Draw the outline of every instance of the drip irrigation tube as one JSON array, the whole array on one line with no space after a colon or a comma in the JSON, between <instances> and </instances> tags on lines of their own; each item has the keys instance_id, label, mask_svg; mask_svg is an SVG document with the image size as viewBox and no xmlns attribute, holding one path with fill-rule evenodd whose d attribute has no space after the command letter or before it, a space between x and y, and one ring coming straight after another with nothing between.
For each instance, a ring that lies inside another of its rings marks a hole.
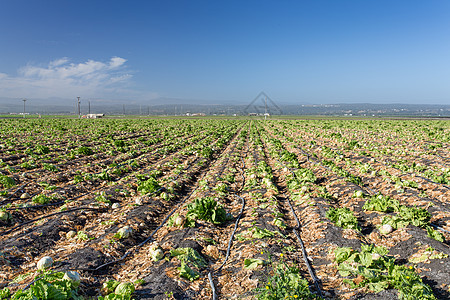
<instances>
[{"instance_id":1,"label":"drip irrigation tube","mask_svg":"<svg viewBox=\"0 0 450 300\"><path fill-rule=\"evenodd\" d=\"M324 298L323 297L320 286L319 282L320 282L318 278L316 276L309 262L307 253L302 240L298 231L299 229L300 231L301 226L300 222L290 201L287 197L287 201L290 207L292 213L295 219L297 224L296 228L292 229L297 238L301 247L304 260L306 265L308 269L308 271L318 292L320 297Z\"/></svg>"},{"instance_id":2,"label":"drip irrigation tube","mask_svg":"<svg viewBox=\"0 0 450 300\"><path fill-rule=\"evenodd\" d=\"M49 217L60 214L68 213L71 212L84 209L89 210L100 210L103 208L78 207L80 208L67 209L69 210L67 210L58 212L43 216L23 223L16 226L2 233L3 234L8 234L23 226L36 221ZM58 204L62 204L65 202L56 202L58 203L53 203L28 207L12 208L6 210L27 209L40 208L42 207L60 205ZM80 195L71 199L72 200L80 198L89 194L90 193L86 193L81 195ZM156 191L151 194L153 194L165 189L163 186ZM183 170L184 171L185 171L192 167L192 163L188 167ZM180 175L179 173L172 182L173 181L177 179ZM19 189L20 190L24 185Z\"/></svg>"},{"instance_id":3,"label":"drip irrigation tube","mask_svg":"<svg viewBox=\"0 0 450 300\"><path fill-rule=\"evenodd\" d=\"M197 190L198 186L192 190L192 191L186 198L176 205L176 206L164 219L156 229L142 242L132 249L128 250L123 256L115 260L101 265L93 269L77 269L84 271L97 271L105 267L116 263L123 260L130 254L136 251L136 250L144 245L153 238L154 234L161 228L180 206L184 204L193 194ZM22 226L40 219L63 213L65 213L83 209L92 210L101 210L96 208L82 207L71 209L61 212L59 212L40 217L34 220L23 223L3 233L8 233L13 231ZM232 244L232 240L237 229L238 223L243 213L245 203L244 199L236 195L238 197L243 200L243 205L237 218L233 233L230 239L228 247L227 254L226 258L224 262L219 268L220 269L222 268L229 256L230 250ZM214 288L211 272L208 276L213 289L213 294L216 295L215 286ZM24 290L30 287L33 283L42 278L42 276L36 279L35 279L22 290ZM184 172L193 166L191 163L188 167L183 170ZM181 174L178 174L172 181L176 180ZM162 186L157 192L165 188ZM57 205L55 204L49 204L52 205Z\"/></svg>"},{"instance_id":4,"label":"drip irrigation tube","mask_svg":"<svg viewBox=\"0 0 450 300\"><path fill-rule=\"evenodd\" d=\"M127 256L136 251L136 250L144 245L149 242L160 228L162 228L167 221L175 212L175 211L189 199L197 189L199 187L195 187L188 196L176 205L174 209L171 210L169 214L165 217L158 227L143 241L134 248L130 249L124 253L121 257L117 259L103 264L95 268L83 269L80 268L79 270L91 272L94 272L99 270L105 267L119 262L124 260ZM189 165L185 170L189 169L193 164ZM163 189L163 187L161 187L158 191ZM179 173L176 178L180 175Z\"/></svg>"},{"instance_id":5,"label":"drip irrigation tube","mask_svg":"<svg viewBox=\"0 0 450 300\"><path fill-rule=\"evenodd\" d=\"M70 209L63 211L54 213L47 215L25 222L14 227L2 233L3 234L8 234L23 226L45 218L50 217L55 215L67 213L79 210L102 210L101 208L80 207L76 208ZM194 193L196 189L194 189L186 198L175 207L163 221L151 234L145 241L141 243L136 247L140 247L149 241L153 236L164 224L177 208L181 205ZM120 258L111 262L106 263L94 269L78 269L84 271L96 271L104 267L118 262L126 258L132 251L129 250ZM161 186L161 188L152 193L155 193L165 188ZM189 169L193 165L189 165L185 170ZM75 198L83 197L85 195L82 195ZM137 249L136 248L132 250L134 251Z\"/></svg>"},{"instance_id":6,"label":"drip irrigation tube","mask_svg":"<svg viewBox=\"0 0 450 300\"><path fill-rule=\"evenodd\" d=\"M434 184L438 184L447 189L450 189L450 187L443 183L441 183L435 182L429 179L419 175L415 175L418 177L424 180Z\"/></svg>"},{"instance_id":7,"label":"drip irrigation tube","mask_svg":"<svg viewBox=\"0 0 450 300\"><path fill-rule=\"evenodd\" d=\"M431 227L432 226L441 231L448 233L450 233L450 231L446 230L443 228L431 223ZM414 175L425 180L432 183L438 184L440 183L437 183L424 177L418 175ZM301 148L297 146L297 149L301 150L303 153L303 154L307 155L309 161L309 159L310 155L305 151ZM332 170L331 169L321 163L319 159L315 159L317 160L316 164L317 163L330 170ZM360 233L360 237L362 237L367 244L368 242L366 238L366 237L361 234ZM371 194L375 194L375 192L371 189L367 187L365 188L369 190L373 193ZM444 184L441 184L441 186L445 187L446 188L450 188ZM288 202L291 207L291 210L293 210L292 206L291 205L289 200ZM295 212L294 215L298 223L298 220L295 215ZM292 173L293 173L291 169L289 168L288 168L291 172ZM297 237L299 237L299 236L296 232ZM399 170L399 169L394 167L394 168ZM279 162L283 165L285 165L281 163L282 162ZM411 175L413 174L408 174Z\"/></svg>"},{"instance_id":8,"label":"drip irrigation tube","mask_svg":"<svg viewBox=\"0 0 450 300\"><path fill-rule=\"evenodd\" d=\"M240 219L242 216L245 206L246 202L245 199L237 195L236 196L242 200L242 206L240 211L237 217L235 224L234 229L231 236L228 244L227 253L224 261L219 267L217 270L218 270L222 269L228 259L230 254L230 250L232 245L233 238L237 230Z\"/></svg>"},{"instance_id":9,"label":"drip irrigation tube","mask_svg":"<svg viewBox=\"0 0 450 300\"><path fill-rule=\"evenodd\" d=\"M222 264L218 267L216 271L220 271L226 263L229 257L233 239L236 232L241 218L246 204L245 199L237 195L235 196L239 198L242 200L242 206L238 216L237 217L234 228L229 240L227 251L225 259ZM217 300L217 295L215 291L215 288L212 276L214 270L211 270L208 274L209 281L213 292L213 300Z\"/></svg>"},{"instance_id":10,"label":"drip irrigation tube","mask_svg":"<svg viewBox=\"0 0 450 300\"><path fill-rule=\"evenodd\" d=\"M450 190L450 186L447 185L443 183L436 182L432 180L417 174L413 173L406 173L402 175L413 175L431 183L440 185L445 188ZM378 160L377 160L374 158L373 157L374 161L375 161L385 165L391 167L395 169L403 172L404 171L400 169L394 166L393 167L393 162L389 162ZM309 160L310 155L300 147L296 147L299 149L306 155L308 160ZM446 167L445 165L440 164L441 166ZM444 157L439 156L442 158Z\"/></svg>"},{"instance_id":11,"label":"drip irrigation tube","mask_svg":"<svg viewBox=\"0 0 450 300\"><path fill-rule=\"evenodd\" d=\"M213 300L216 300L217 299L217 295L215 287L212 276L212 271L208 273L208 277L209 281L212 291L213 296Z\"/></svg>"},{"instance_id":12,"label":"drip irrigation tube","mask_svg":"<svg viewBox=\"0 0 450 300\"><path fill-rule=\"evenodd\" d=\"M197 189L196 187L186 198L182 201L167 215L156 229L142 242L132 249L127 251L126 253L119 258L115 260L105 263L95 268L91 268L87 269L82 268L78 269L83 271L94 272L99 270L107 266L114 264L123 260L130 254L150 241L156 233L167 221L179 207L187 201Z\"/></svg>"},{"instance_id":13,"label":"drip irrigation tube","mask_svg":"<svg viewBox=\"0 0 450 300\"><path fill-rule=\"evenodd\" d=\"M24 291L29 288L32 284L38 281L46 276L54 274L59 272L63 272L66 270L61 270L63 271L55 271L48 274L43 275L35 278L21 290Z\"/></svg>"},{"instance_id":14,"label":"drip irrigation tube","mask_svg":"<svg viewBox=\"0 0 450 300\"><path fill-rule=\"evenodd\" d=\"M66 199L66 200L54 203L45 204L39 205L30 206L16 207L8 208L5 210L14 210L29 209L33 209L50 206L53 206L65 203L67 201L71 202L75 200L83 197L93 193L92 190L91 192L85 193L82 194L75 197L69 198L71 199Z\"/></svg>"},{"instance_id":15,"label":"drip irrigation tube","mask_svg":"<svg viewBox=\"0 0 450 300\"><path fill-rule=\"evenodd\" d=\"M301 247L302 251L303 258L306 265L309 273L317 290L320 297L323 298L322 292L320 287L319 280L316 276L309 262L307 253L302 240L298 231L301 227L301 224L297 216L290 200L289 197L286 197L287 201L295 220L297 224L297 225L293 230L293 231L296 236ZM277 160L281 165L285 167L295 176L294 172L290 169L292 168L287 168L284 164L277 159Z\"/></svg>"},{"instance_id":16,"label":"drip irrigation tube","mask_svg":"<svg viewBox=\"0 0 450 300\"><path fill-rule=\"evenodd\" d=\"M63 202L56 202L58 203L53 203L41 205L31 206L25 207L21 207L7 208L6 210L28 209L32 209L44 207L49 206L53 206L65 203ZM18 189L6 199L1 202L0 201L0 205L9 200L10 198L24 187L30 183L31 182L27 182ZM76 197L69 199L72 201L81 197L82 197L92 193L90 191L89 193L85 193ZM110 169L107 169L100 171L102 172L93 173L93 175L97 175L103 173L103 172L107 172L113 169L114 167ZM128 163L124 163L116 166L115 167L123 166L124 165L128 165ZM183 172L191 167L191 165L184 169L183 168ZM175 178L174 180L176 180L180 175L179 173ZM148 158L151 154L147 156ZM195 162L197 159L193 161ZM124 175L122 178L125 177Z\"/></svg>"},{"instance_id":17,"label":"drip irrigation tube","mask_svg":"<svg viewBox=\"0 0 450 300\"><path fill-rule=\"evenodd\" d=\"M221 270L227 261L229 257L233 239L239 224L240 218L241 218L246 204L245 199L236 194L234 195L242 200L242 206L240 211L237 217L232 235L230 237L227 250L226 256L224 261L219 267L216 271L217 271ZM212 275L214 270L212 270L208 273L208 277L209 281L212 291L213 300L217 300L217 295ZM245 168L245 162L241 156L243 167L241 171L242 172L241 174L243 178L243 184L240 190L242 190L244 186L245 182L244 170ZM247 152L249 147L248 145L247 150Z\"/></svg>"},{"instance_id":18,"label":"drip irrigation tube","mask_svg":"<svg viewBox=\"0 0 450 300\"><path fill-rule=\"evenodd\" d=\"M376 194L374 190L373 191L370 187L362 186L358 185L354 183L356 185L361 188L364 192L367 192L367 194L375 195ZM322 163L320 159L316 158L316 159L315 163L319 164L323 167L335 173L332 169ZM297 146L296 148L300 150L305 155L307 155L309 161L309 153L305 151L301 148ZM342 178L347 178L345 177L344 177L337 175ZM370 191L370 193L368 192L366 191Z\"/></svg>"},{"instance_id":19,"label":"drip irrigation tube","mask_svg":"<svg viewBox=\"0 0 450 300\"><path fill-rule=\"evenodd\" d=\"M450 234L450 231L446 230L443 228L432 223L430 223L431 225L432 226L439 230L440 230L449 234Z\"/></svg>"},{"instance_id":20,"label":"drip irrigation tube","mask_svg":"<svg viewBox=\"0 0 450 300\"><path fill-rule=\"evenodd\" d=\"M426 178L419 175L416 175L412 173L402 174L404 175L414 175L431 183L438 184L445 188L450 188L450 187L446 186L445 184L437 183L431 180ZM362 187L358 185L364 192L369 191L370 191L369 195L376 195L377 193L375 191L368 187ZM317 163L331 171L332 171L329 167L322 164L319 159L319 161L315 163ZM439 203L437 204L444 208L445 211L448 211L445 207L443 203ZM309 155L309 154L299 147L296 148L300 149L305 155ZM449 232L444 229L437 227L436 228L445 232ZM401 171L400 169L393 167L394 168ZM382 162L380 163L382 163L386 165L386 163Z\"/></svg>"},{"instance_id":21,"label":"drip irrigation tube","mask_svg":"<svg viewBox=\"0 0 450 300\"><path fill-rule=\"evenodd\" d=\"M441 185L441 186L445 188L450 189L450 187L447 185L443 183L436 182L430 179L420 175L415 173L405 173L400 175L400 176L407 175L413 176L413 175L424 180L433 184ZM402 172L404 172L404 171L394 166L392 162L388 162L379 160L374 160L386 166L393 168Z\"/></svg>"},{"instance_id":22,"label":"drip irrigation tube","mask_svg":"<svg viewBox=\"0 0 450 300\"><path fill-rule=\"evenodd\" d=\"M0 204L1 205L2 205L6 202L10 200L12 197L13 196L18 192L24 188L24 187L30 183L31 182L27 182L21 186L13 193L6 198L6 199L1 201Z\"/></svg>"},{"instance_id":23,"label":"drip irrigation tube","mask_svg":"<svg viewBox=\"0 0 450 300\"><path fill-rule=\"evenodd\" d=\"M29 206L16 207L10 208L5 209L10 211L14 210L31 209L35 209L45 207L60 205L65 203L65 201L61 201L59 202L51 203L39 205Z\"/></svg>"},{"instance_id":24,"label":"drip irrigation tube","mask_svg":"<svg viewBox=\"0 0 450 300\"><path fill-rule=\"evenodd\" d=\"M56 215L67 213L79 210L95 210L99 211L103 209L101 208L83 207L79 207L77 208L69 209L67 210L54 213L37 218L20 224L8 230L1 233L3 235L8 234L25 225L42 219Z\"/></svg>"}]
</instances>

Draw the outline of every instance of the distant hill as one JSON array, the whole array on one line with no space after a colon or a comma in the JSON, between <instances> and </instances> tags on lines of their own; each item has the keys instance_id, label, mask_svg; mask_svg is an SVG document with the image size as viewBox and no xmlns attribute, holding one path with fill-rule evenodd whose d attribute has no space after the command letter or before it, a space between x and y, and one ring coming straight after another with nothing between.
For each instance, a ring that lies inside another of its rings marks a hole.
<instances>
[{"instance_id":1,"label":"distant hill","mask_svg":"<svg viewBox=\"0 0 450 300\"><path fill-rule=\"evenodd\" d=\"M91 100L90 113L104 113L108 115L124 114L129 115L182 115L200 113L207 115L245 115L249 113L264 113L264 109L252 108L246 111L247 104L238 105L228 104L208 104L204 101L184 100L169 98L160 98L160 99L145 101ZM450 105L404 104L383 104L361 103L317 104L310 104L298 103L300 104L279 105L284 115L317 115L340 116L433 116L450 117ZM77 114L77 100L58 99L31 99L26 102L26 112L32 114ZM19 99L0 98L0 114L23 113L23 102ZM81 103L81 114L87 114L89 110L88 101L83 99ZM269 106L269 113L272 113Z\"/></svg>"}]
</instances>

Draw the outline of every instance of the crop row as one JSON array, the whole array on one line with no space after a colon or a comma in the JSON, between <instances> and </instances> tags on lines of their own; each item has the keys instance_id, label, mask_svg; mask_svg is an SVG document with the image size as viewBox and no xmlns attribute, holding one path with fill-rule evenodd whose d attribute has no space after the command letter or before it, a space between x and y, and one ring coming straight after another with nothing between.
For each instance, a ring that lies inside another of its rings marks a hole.
<instances>
[{"instance_id":1,"label":"crop row","mask_svg":"<svg viewBox=\"0 0 450 300\"><path fill-rule=\"evenodd\" d=\"M3 219L0 224L2 248L0 254L2 289L0 296L21 299L47 293L62 295L66 298L131 299L224 299L228 298L263 299L371 299L377 297L384 299L444 299L449 297L450 277L448 167L449 127L446 121L427 121L259 120L104 120L9 120L2 124L0 187L4 190L0 202ZM15 137L13 128L20 128Z\"/></svg>"}]
</instances>

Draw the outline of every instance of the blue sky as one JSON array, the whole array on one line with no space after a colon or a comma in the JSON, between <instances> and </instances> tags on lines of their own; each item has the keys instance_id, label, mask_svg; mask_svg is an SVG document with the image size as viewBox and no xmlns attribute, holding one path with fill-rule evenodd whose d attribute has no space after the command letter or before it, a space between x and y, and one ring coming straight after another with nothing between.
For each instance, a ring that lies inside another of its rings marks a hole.
<instances>
[{"instance_id":1,"label":"blue sky","mask_svg":"<svg viewBox=\"0 0 450 300\"><path fill-rule=\"evenodd\" d=\"M265 91L271 98L281 103L328 103L345 102L450 104L450 1L401 1L324 0L298 1L100 1L65 0L43 1L0 1L0 97L21 98L52 98L73 99L77 96L92 99L110 99L120 101L147 101L151 104L157 104L159 98L176 98L187 102L196 100L212 103L248 103L261 91Z\"/></svg>"}]
</instances>

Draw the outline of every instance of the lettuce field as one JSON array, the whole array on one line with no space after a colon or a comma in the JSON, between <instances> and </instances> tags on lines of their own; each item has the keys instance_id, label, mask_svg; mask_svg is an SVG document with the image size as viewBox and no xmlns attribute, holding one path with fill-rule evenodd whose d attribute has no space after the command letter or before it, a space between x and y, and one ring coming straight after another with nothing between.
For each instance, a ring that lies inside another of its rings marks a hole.
<instances>
[{"instance_id":1,"label":"lettuce field","mask_svg":"<svg viewBox=\"0 0 450 300\"><path fill-rule=\"evenodd\" d=\"M270 119L156 119L106 119L86 120L64 119L4 119L0 124L0 299L450 299L450 120L420 120Z\"/></svg>"}]
</instances>

